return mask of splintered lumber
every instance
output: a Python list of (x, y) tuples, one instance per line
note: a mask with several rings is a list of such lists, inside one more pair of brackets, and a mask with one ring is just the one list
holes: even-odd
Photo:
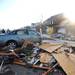
[(47, 70), (51, 68), (49, 67), (39, 66), (37, 65), (33, 65), (30, 67), (38, 69), (42, 69)]
[[(42, 49), (50, 53), (51, 55), (53, 55), (55, 59), (56, 59), (59, 64), (65, 72), (67, 75), (75, 75), (75, 55), (74, 54), (69, 54), (64, 52), (64, 51), (61, 50), (63, 47), (62, 47), (62, 44), (59, 45), (55, 45), (54, 46), (49, 44), (42, 44), (40, 47)], [(53, 51), (56, 51), (57, 50), (57, 53), (55, 52), (54, 54)], [(62, 47), (62, 48), (61, 47)], [(60, 51), (60, 52), (59, 52)]]
[(13, 53), (8, 53), (0, 52), (0, 56), (4, 56), (13, 55)]
[(15, 60), (11, 63), (23, 66), (26, 66), (27, 64), (21, 60), (19, 59), (13, 59)]
[(44, 52), (40, 54), (40, 62), (43, 63), (49, 63), (52, 58), (52, 56), (48, 53)]
[[(75, 62), (73, 62), (73, 60), (71, 60), (71, 58), (68, 55), (62, 52), (57, 54), (56, 53), (52, 53), (52, 54), (63, 69), (66, 72), (67, 75), (75, 75)], [(75, 61), (75, 60), (74, 61)]]
[(62, 44), (43, 44), (38, 47), (40, 48), (50, 53), (51, 53), (56, 50), (62, 47), (64, 45)]

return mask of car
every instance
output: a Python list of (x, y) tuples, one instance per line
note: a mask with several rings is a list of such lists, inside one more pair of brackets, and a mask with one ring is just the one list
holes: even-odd
[(17, 29), (19, 30), (14, 30), (8, 33), (1, 35), (0, 36), (0, 46), (10, 46), (10, 45), (15, 48), (16, 47), (23, 44), (24, 40), (29, 40), (35, 43), (41, 43), (41, 36), (37, 31), (25, 29)]
[(51, 37), (60, 39), (61, 38), (62, 39), (66, 36), (64, 34), (60, 33), (54, 33), (56, 34), (52, 34)]

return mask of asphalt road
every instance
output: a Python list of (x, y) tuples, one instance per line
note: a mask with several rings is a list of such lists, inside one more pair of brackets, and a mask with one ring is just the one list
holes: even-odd
[[(15, 65), (9, 65), (11, 68), (13, 72), (12, 72), (5, 74), (0, 74), (0, 75), (43, 75), (41, 74), (45, 71), (37, 69), (27, 68), (21, 66)], [(14, 73), (15, 73), (16, 74), (14, 74)]]
[[(0, 74), (1, 75), (41, 75), (45, 72), (47, 72), (45, 70), (37, 69), (28, 68), (16, 65), (8, 65), (11, 67), (11, 71), (7, 72), (8, 73)], [(64, 74), (60, 74), (60, 72), (56, 72), (54, 73), (50, 73), (47, 75), (66, 75)]]

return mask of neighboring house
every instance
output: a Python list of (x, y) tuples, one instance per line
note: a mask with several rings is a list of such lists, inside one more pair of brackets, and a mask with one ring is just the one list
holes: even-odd
[(32, 25), (30, 25), (36, 29), (36, 31), (40, 32), (41, 30), (42, 34), (48, 34), (61, 33), (66, 34), (67, 32), (67, 35), (74, 35), (75, 37), (75, 26), (74, 28), (75, 25), (71, 24), (70, 23), (68, 19), (61, 13), (62, 14), (59, 14), (52, 16), (46, 20), (41, 23), (42, 22), (32, 23)]
[(52, 16), (43, 22), (43, 25), (46, 26), (48, 27), (46, 28), (51, 27), (52, 28), (53, 26), (53, 33), (59, 32), (58, 31), (58, 29), (61, 28), (60, 23), (65, 20), (65, 18), (63, 14), (58, 14), (53, 16)]

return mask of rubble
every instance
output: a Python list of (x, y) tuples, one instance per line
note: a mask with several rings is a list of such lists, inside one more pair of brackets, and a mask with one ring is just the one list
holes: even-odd
[[(4, 62), (5, 63), (8, 62), (8, 64), (15, 64), (23, 66), (29, 68), (41, 69), (45, 71), (40, 75), (49, 75), (47, 74), (56, 75), (74, 75), (75, 73), (75, 68), (74, 66), (75, 62), (75, 58), (74, 51), (72, 47), (73, 46), (67, 45), (69, 44), (65, 44), (59, 43), (61, 44), (57, 43), (43, 43), (39, 46), (34, 45), (32, 42), (28, 41), (26, 42), (25, 40), (25, 42), (21, 48), (13, 49), (15, 50), (11, 49), (8, 51), (1, 50), (0, 53), (0, 57), (2, 57), (2, 59)], [(9, 59), (12, 61), (11, 63), (9, 60)], [(5, 65), (3, 64), (0, 66)], [(7, 60), (7, 61), (5, 60), (6, 58)], [(3, 63), (3, 62), (0, 62), (2, 63)]]

